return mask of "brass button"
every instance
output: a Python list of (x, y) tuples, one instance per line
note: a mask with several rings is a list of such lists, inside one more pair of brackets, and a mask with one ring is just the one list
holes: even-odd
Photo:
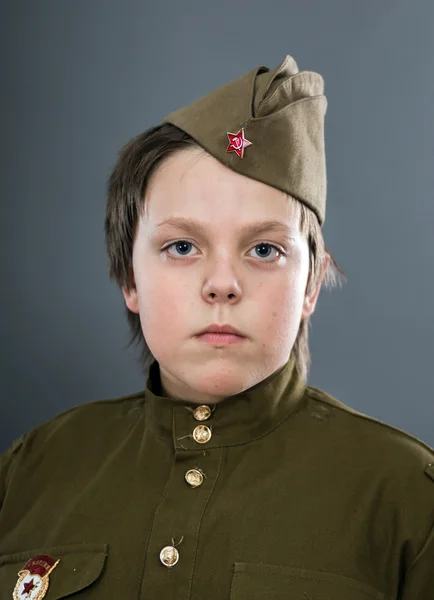
[(194, 410), (194, 418), (199, 421), (204, 421), (208, 419), (211, 415), (211, 408), (205, 405), (201, 405)]
[(195, 469), (191, 469), (185, 474), (185, 478), (187, 482), (190, 486), (195, 488), (199, 486), (203, 483), (203, 479), (204, 479), (202, 474), (199, 470)]
[(193, 436), (196, 442), (203, 444), (203, 443), (207, 443), (211, 438), (211, 431), (207, 426), (203, 425), (200, 425), (195, 428), (193, 432)]
[(167, 546), (161, 550), (160, 555), (160, 560), (162, 564), (169, 568), (175, 566), (179, 559), (179, 552), (175, 547), (171, 546)]

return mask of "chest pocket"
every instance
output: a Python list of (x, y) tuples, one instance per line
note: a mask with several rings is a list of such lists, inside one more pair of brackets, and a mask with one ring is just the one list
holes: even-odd
[(245, 563), (235, 563), (234, 568), (231, 587), (230, 600), (385, 600), (385, 596), (377, 590), (366, 584), (338, 574), (272, 565)]
[(87, 588), (96, 582), (102, 573), (108, 552), (108, 546), (104, 544), (94, 544), (86, 543), (42, 548), (13, 554), (0, 556), (0, 600), (11, 600), (18, 578), (18, 573), (30, 558), (42, 555), (48, 555), (60, 561), (53, 571), (49, 574), (49, 585), (44, 600), (58, 600)]

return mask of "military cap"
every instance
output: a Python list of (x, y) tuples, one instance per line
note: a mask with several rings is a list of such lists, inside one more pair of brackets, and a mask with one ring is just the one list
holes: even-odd
[(317, 216), (321, 227), (325, 219), (326, 191), (326, 171), (324, 133), (324, 119), (327, 107), (327, 101), (324, 93), (324, 80), (318, 73), (307, 71), (300, 72), (294, 59), (288, 55), (274, 70), (261, 66), (218, 88), (190, 104), (169, 114), (163, 119), (163, 123), (171, 123), (191, 136), (200, 146), (226, 166), (241, 174), (272, 186), (289, 194), (309, 207)]

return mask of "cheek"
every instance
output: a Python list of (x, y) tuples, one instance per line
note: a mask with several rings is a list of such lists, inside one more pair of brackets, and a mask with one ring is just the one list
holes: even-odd
[(145, 336), (159, 337), (170, 339), (179, 328), (188, 324), (188, 317), (193, 311), (191, 291), (189, 295), (187, 282), (177, 281), (177, 278), (164, 276), (162, 269), (148, 269), (147, 272), (136, 280), (139, 299), (139, 308), (142, 327)]
[(275, 285), (262, 288), (262, 293), (264, 294), (262, 312), (264, 316), (264, 323), (267, 323), (267, 330), (273, 333), (276, 339), (283, 336), (292, 335), (293, 330), (298, 330), (303, 307), (304, 293), (304, 288), (299, 278), (291, 277), (277, 281)]

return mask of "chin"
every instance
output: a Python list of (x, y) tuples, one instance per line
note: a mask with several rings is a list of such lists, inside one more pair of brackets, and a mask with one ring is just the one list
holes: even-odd
[(222, 365), (219, 366), (210, 366), (208, 369), (205, 365), (200, 368), (200, 375), (194, 378), (194, 382), (192, 382), (192, 387), (202, 394), (218, 397), (225, 397), (233, 395), (237, 393), (248, 384), (245, 384), (245, 378), (242, 372), (236, 365), (232, 368)]

